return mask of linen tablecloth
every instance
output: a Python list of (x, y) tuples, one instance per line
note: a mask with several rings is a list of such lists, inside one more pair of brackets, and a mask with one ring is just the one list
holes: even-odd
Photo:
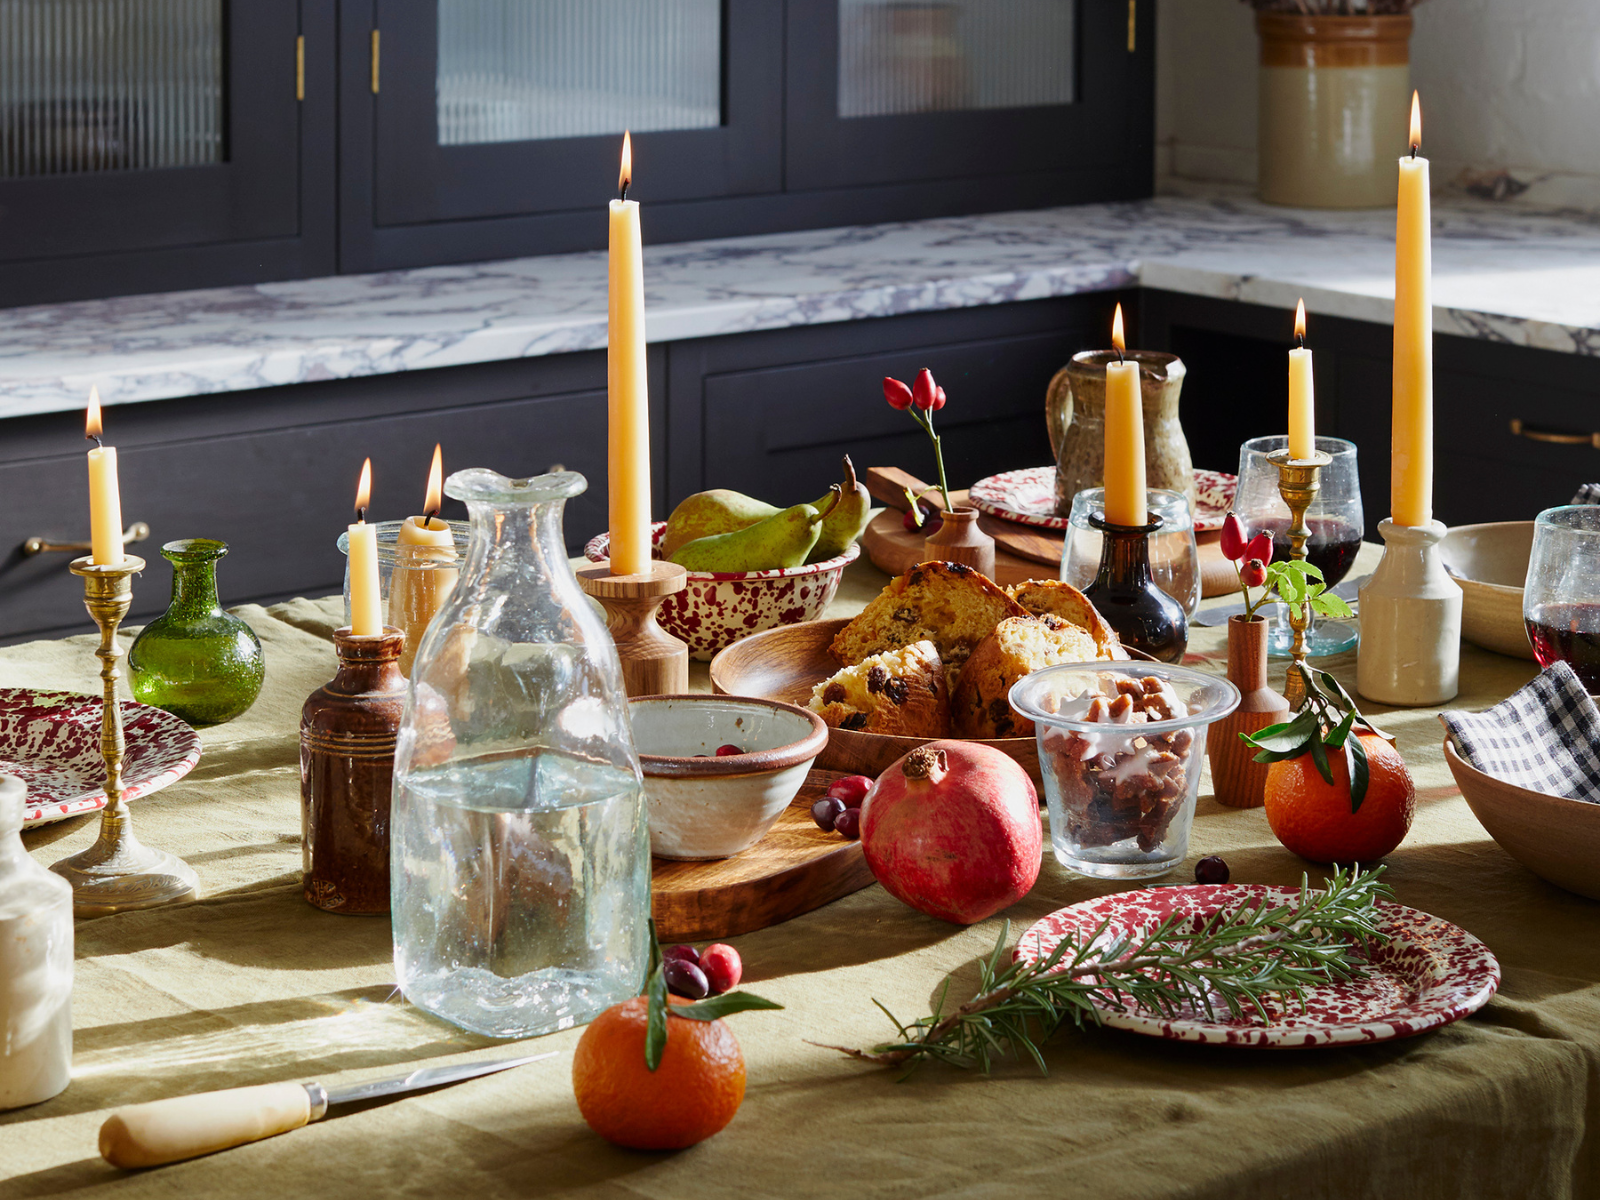
[[(787, 1007), (730, 1018), (748, 1061), (745, 1105), (727, 1130), (685, 1153), (643, 1154), (613, 1148), (586, 1129), (573, 1101), (569, 1067), (578, 1029), (509, 1048), (430, 1019), (395, 995), (387, 920), (331, 916), (301, 900), (296, 724), (302, 699), (332, 674), (333, 601), (239, 609), (261, 636), (268, 662), (265, 690), (253, 710), (231, 724), (203, 731), (204, 757), (189, 778), (133, 805), (140, 838), (183, 855), (198, 871), (204, 895), (197, 903), (78, 924), (74, 1083), (56, 1100), (0, 1116), (0, 1196), (199, 1196), (426, 1195), (746, 1198), (752, 1196), (961, 1197), (1555, 1197), (1592, 1191), (1600, 1115), (1600, 905), (1541, 882), (1494, 844), (1461, 800), (1442, 761), (1435, 710), (1370, 711), (1394, 734), (1419, 786), (1418, 816), (1408, 839), (1388, 860), (1397, 899), (1463, 925), (1495, 950), (1506, 974), (1501, 992), (1482, 1013), (1435, 1033), (1391, 1044), (1307, 1052), (1178, 1045), (1111, 1030), (1060, 1033), (1047, 1051), (1048, 1077), (1019, 1061), (986, 1078), (936, 1066), (899, 1078), (809, 1043), (869, 1045), (892, 1033), (872, 997), (906, 1019), (923, 1014), (948, 971), (970, 985), (976, 959), (995, 944), (1000, 917), (963, 930), (910, 910), (875, 886), (797, 920), (737, 939), (751, 989)], [(490, 1058), (537, 1049), (561, 1052), (545, 1063), (325, 1121), (289, 1135), (155, 1171), (122, 1174), (96, 1157), (96, 1129), (112, 1106), (207, 1089), (294, 1079), (344, 1083), (468, 1057)], [(1309, 866), (1276, 844), (1262, 811), (1221, 808), (1204, 786), (1183, 880), (1199, 855), (1224, 854), (1237, 881), (1294, 884)], [(0, 649), (0, 684), (97, 690), (92, 637)], [(1531, 678), (1533, 665), (1463, 646), (1461, 708), (1484, 708)], [(1037, 887), (1008, 913), (1014, 934), (1048, 911), (1113, 889), (1062, 870), (1048, 854)], [(91, 843), (93, 819), (48, 826), (26, 836), (30, 852), (45, 864)], [(858, 562), (832, 615), (856, 610), (885, 578)], [(1226, 630), (1195, 628), (1191, 649), (1220, 671)], [(1353, 686), (1354, 655), (1329, 662)], [(1356, 571), (1369, 571), (1377, 548), (1365, 547)]]

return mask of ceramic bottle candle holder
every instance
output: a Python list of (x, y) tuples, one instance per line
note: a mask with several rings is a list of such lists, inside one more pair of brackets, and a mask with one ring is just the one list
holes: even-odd
[(1114, 629), (1124, 646), (1165, 662), (1181, 662), (1188, 640), (1187, 618), (1181, 605), (1153, 582), (1149, 557), (1148, 536), (1161, 527), (1161, 519), (1153, 517), (1145, 526), (1124, 526), (1108, 523), (1101, 512), (1090, 515), (1090, 524), (1104, 534), (1100, 571), (1083, 593)]
[(123, 653), (116, 640), (117, 628), (131, 606), (131, 578), (146, 567), (143, 559), (126, 554), (118, 565), (95, 564), (89, 555), (72, 561), (69, 570), (85, 579), (85, 606), (100, 628), (101, 642), (95, 653), (102, 663), (103, 705), (101, 748), (106, 767), (106, 801), (96, 842), (86, 850), (53, 864), (50, 868), (73, 886), (75, 915), (81, 918), (154, 907), (196, 898), (199, 884), (193, 868), (172, 854), (146, 847), (134, 836), (121, 780), (125, 742), (116, 682), (123, 677), (118, 662)]
[(995, 576), (995, 540), (979, 527), (979, 510), (969, 507), (958, 507), (954, 512), (940, 510), (941, 525), (924, 542), (924, 561), (946, 561), (969, 566), (991, 579)]
[(385, 626), (381, 635), (357, 637), (346, 626), (333, 634), (340, 667), (334, 679), (308, 697), (301, 714), (300, 739), (304, 898), (314, 906), (332, 912), (355, 915), (385, 915), (390, 907), (389, 816), (397, 737), (406, 698), (406, 682), (398, 667), (406, 636), (396, 627)]
[(1458, 694), (1462, 591), (1446, 572), (1439, 546), (1448, 529), (1435, 519), (1419, 526), (1401, 526), (1386, 518), (1378, 527), (1386, 547), (1377, 569), (1360, 591), (1361, 646), (1357, 667), (1357, 689), (1362, 697), (1379, 703), (1412, 707), (1445, 703)]

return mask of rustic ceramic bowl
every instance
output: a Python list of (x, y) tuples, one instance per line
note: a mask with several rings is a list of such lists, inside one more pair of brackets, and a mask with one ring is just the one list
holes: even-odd
[(1445, 738), (1444, 758), (1469, 807), (1492, 838), (1521, 864), (1554, 885), (1592, 899), (1600, 899), (1600, 805), (1522, 788), (1479, 771), (1459, 755), (1451, 739)]
[[(841, 556), (800, 567), (738, 573), (688, 572), (686, 589), (666, 597), (657, 613), (659, 625), (688, 644), (692, 658), (709, 662), (720, 650), (755, 632), (817, 619), (836, 595), (844, 568), (861, 554), (856, 542)], [(587, 542), (584, 555), (591, 561), (601, 561), (609, 555), (609, 534), (602, 534)], [(666, 529), (665, 521), (652, 526), (652, 544), (658, 547)]]
[(1440, 545), (1446, 568), (1463, 590), (1462, 639), (1494, 652), (1530, 660), (1534, 658), (1523, 617), (1523, 587), (1529, 563), (1534, 531), (1534, 521), (1511, 521), (1451, 527)]
[[(671, 859), (721, 859), (738, 853), (759, 842), (798, 793), (815, 758), (827, 742), (827, 727), (818, 715), (792, 705), (767, 700), (701, 695), (641, 696), (630, 701), (630, 714), (645, 781), (653, 855)], [(742, 746), (744, 753), (716, 758), (717, 747), (728, 744)]]

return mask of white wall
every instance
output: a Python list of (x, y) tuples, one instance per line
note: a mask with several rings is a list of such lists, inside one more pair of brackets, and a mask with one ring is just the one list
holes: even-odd
[[(1429, 0), (1417, 7), (1411, 47), (1412, 78), (1423, 99), (1425, 151), (1433, 162), (1435, 186), (1456, 182), (1464, 171), (1485, 174), (1505, 170), (1530, 187), (1520, 202), (1600, 208), (1600, 0)], [(1158, 0), (1157, 175), (1165, 184), (1194, 180), (1255, 183), (1257, 42), (1252, 9), (1240, 0)]]

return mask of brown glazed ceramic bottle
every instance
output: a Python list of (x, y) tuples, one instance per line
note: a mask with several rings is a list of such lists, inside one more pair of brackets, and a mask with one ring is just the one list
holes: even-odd
[(401, 630), (386, 625), (380, 635), (357, 637), (346, 627), (333, 634), (340, 667), (334, 679), (308, 697), (301, 714), (300, 745), (305, 900), (318, 908), (343, 914), (382, 915), (390, 911), (389, 816), (396, 741), (406, 695), (406, 681), (398, 669), (405, 638)]
[(1288, 719), (1290, 706), (1283, 695), (1269, 687), (1267, 674), (1269, 621), (1259, 616), (1234, 615), (1228, 622), (1228, 679), (1240, 689), (1241, 700), (1234, 712), (1216, 723), (1207, 740), (1216, 799), (1222, 804), (1240, 809), (1264, 805), (1264, 791), (1268, 764), (1254, 762), (1255, 749), (1238, 738), (1240, 733), (1253, 733)]

